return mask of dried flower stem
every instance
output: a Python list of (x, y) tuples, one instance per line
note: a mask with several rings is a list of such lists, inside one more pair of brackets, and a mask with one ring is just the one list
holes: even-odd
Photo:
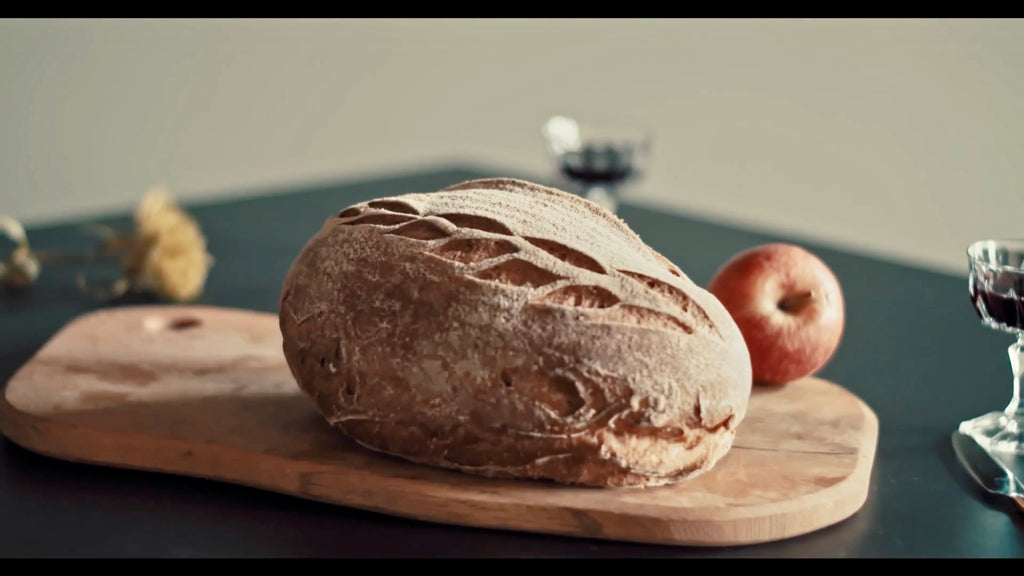
[(76, 278), (76, 282), (77, 286), (81, 292), (91, 297), (102, 300), (108, 300), (121, 297), (129, 291), (130, 287), (128, 280), (124, 278), (119, 279), (106, 288), (93, 288), (88, 285), (84, 277), (80, 273)]

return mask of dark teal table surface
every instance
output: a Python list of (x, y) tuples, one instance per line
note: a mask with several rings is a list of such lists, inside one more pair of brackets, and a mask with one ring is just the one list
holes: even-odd
[[(838, 524), (797, 538), (761, 545), (725, 548), (683, 548), (589, 540), (439, 525), (374, 514), (211, 481), (69, 463), (40, 456), (0, 439), (0, 557), (105, 556), (185, 557), (244, 556), (274, 557), (537, 556), (924, 557), (1024, 557), (1024, 515), (1014, 513), (1012, 505), (981, 492), (959, 466), (950, 447), (950, 433), (962, 419), (1005, 406), (1011, 392), (1006, 348), (1010, 339), (982, 327), (969, 304), (965, 277), (926, 271), (798, 241), (824, 259), (836, 273), (845, 291), (848, 321), (839, 353), (819, 375), (845, 386), (874, 408), (881, 424), (868, 501), (856, 515)], [(203, 227), (216, 260), (200, 303), (275, 312), (282, 278), (295, 255), (328, 215), (360, 200), (417, 191), (429, 191), (472, 178), (515, 175), (477, 169), (448, 168), (372, 180), (267, 192), (232, 201), (186, 205)], [(22, 295), (0, 294), (0, 382), (5, 382), (56, 331), (74, 317), (101, 306), (78, 295), (70, 270), (46, 269), (34, 291)], [(675, 262), (697, 283), (705, 286), (719, 266), (738, 251), (764, 242), (792, 240), (625, 204), (618, 213), (649, 244)], [(61, 249), (87, 240), (76, 223), (28, 230), (34, 248)], [(99, 220), (126, 227), (131, 221), (123, 215)]]

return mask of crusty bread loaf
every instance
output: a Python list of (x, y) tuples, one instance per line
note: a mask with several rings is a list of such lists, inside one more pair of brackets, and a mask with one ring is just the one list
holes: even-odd
[(516, 179), (473, 180), (429, 194), (411, 194), (357, 204), (330, 218), (299, 254), (285, 280), (279, 309), (284, 352), (297, 384), (310, 395), (329, 423), (366, 447), (421, 463), (495, 477), (548, 479), (564, 483), (604, 486), (651, 486), (674, 482), (710, 469), (728, 450), (747, 407), (751, 386), (750, 358), (741, 333), (720, 303), (644, 242), (619, 219), (596, 204), (571, 194)]

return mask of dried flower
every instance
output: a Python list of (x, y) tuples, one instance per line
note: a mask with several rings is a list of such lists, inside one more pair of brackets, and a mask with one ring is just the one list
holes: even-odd
[(37, 256), (29, 247), (28, 240), (23, 227), (18, 221), (8, 215), (0, 215), (0, 231), (16, 244), (15, 248), (0, 265), (0, 284), (8, 288), (23, 289), (35, 282), (38, 277), (41, 267)]
[(13, 242), (19, 245), (27, 245), (28, 241), (23, 226), (15, 219), (7, 215), (0, 215), (0, 231)]
[(213, 259), (206, 249), (206, 240), (196, 222), (183, 210), (177, 206), (169, 193), (164, 188), (153, 188), (143, 198), (135, 211), (135, 234), (129, 243), (130, 249), (123, 253), (122, 262), (126, 278), (132, 290), (153, 291), (171, 300), (182, 301), (193, 300), (201, 294)]

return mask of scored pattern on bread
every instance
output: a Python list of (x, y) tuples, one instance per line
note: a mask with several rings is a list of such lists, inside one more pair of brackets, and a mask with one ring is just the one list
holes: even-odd
[(524, 259), (512, 258), (474, 273), (473, 277), (485, 280), (498, 282), (518, 286), (541, 287), (557, 281), (564, 278)]
[(448, 221), (457, 227), (504, 235), (512, 235), (512, 233), (505, 224), (491, 218), (475, 215), (455, 213), (441, 214), (436, 216)]
[(651, 486), (678, 481), (706, 470), (725, 454), (745, 412), (750, 386), (749, 356), (738, 330), (721, 304), (606, 210), (575, 195), (517, 180), (495, 179), (463, 183), (438, 192), (377, 199), (348, 207), (326, 223), (294, 262), (283, 287), (280, 316), (286, 357), (300, 387), (312, 397), (329, 423), (365, 446), (422, 463), (492, 476), (551, 479), (559, 482), (603, 486)]
[[(420, 211), (405, 202), (394, 200), (378, 200), (347, 209), (339, 214), (345, 225), (371, 225), (391, 228), (403, 224), (385, 233), (417, 240), (434, 240), (451, 237), (463, 229), (505, 236), (515, 236), (507, 226), (496, 219), (467, 214), (449, 213), (415, 219), (407, 215), (421, 215)], [(522, 247), (511, 240), (473, 236), (456, 238), (440, 246), (429, 249), (429, 253), (461, 264), (471, 264), (494, 259), (521, 251)], [(541, 265), (527, 259), (511, 258), (472, 273), (472, 277), (519, 286), (538, 288), (554, 283), (564, 278), (542, 266), (544, 258), (539, 258)], [(608, 308), (621, 303), (621, 299), (606, 287), (570, 285), (557, 288), (534, 299), (534, 303), (591, 308)], [(615, 271), (632, 279), (671, 302), (685, 315), (691, 315), (694, 323), (717, 334), (714, 324), (705, 311), (683, 292), (667, 283), (642, 274), (625, 270)], [(693, 333), (691, 324), (672, 314), (634, 304), (622, 304), (620, 320), (626, 324)], [(598, 274), (608, 274), (604, 267), (591, 256), (553, 240), (534, 237), (521, 237), (525, 242), (562, 262)], [(665, 268), (675, 276), (680, 275), (669, 261)], [(435, 219), (440, 219), (452, 224), (449, 228)]]
[(589, 286), (573, 285), (563, 287), (547, 293), (534, 300), (535, 303), (591, 308), (608, 308), (620, 304), (620, 299), (607, 289), (597, 286)]
[(386, 200), (369, 201), (367, 204), (370, 208), (375, 208), (398, 213), (415, 215), (419, 215), (419, 212), (413, 207), (403, 202)]
[(601, 274), (605, 274), (606, 270), (595, 260), (591, 257), (581, 252), (568, 247), (563, 244), (550, 240), (540, 238), (524, 237), (526, 241), (550, 254), (554, 257), (569, 264)]
[(677, 306), (685, 313), (690, 313), (696, 316), (700, 324), (711, 330), (717, 331), (714, 324), (703, 309), (698, 305), (683, 291), (662, 281), (634, 272), (619, 270), (619, 272), (645, 285), (650, 289), (666, 298)]
[(366, 225), (389, 226), (407, 222), (414, 219), (412, 216), (397, 214), (386, 212), (382, 212), (363, 215), (352, 220), (345, 222), (345, 225)]
[(475, 238), (459, 238), (447, 242), (432, 250), (432, 254), (447, 259), (468, 264), (512, 254), (519, 251), (518, 247), (510, 241), (505, 239)]
[(449, 236), (449, 231), (435, 221), (427, 220), (417, 220), (401, 226), (389, 232), (390, 235), (400, 236), (420, 240), (433, 240)]

